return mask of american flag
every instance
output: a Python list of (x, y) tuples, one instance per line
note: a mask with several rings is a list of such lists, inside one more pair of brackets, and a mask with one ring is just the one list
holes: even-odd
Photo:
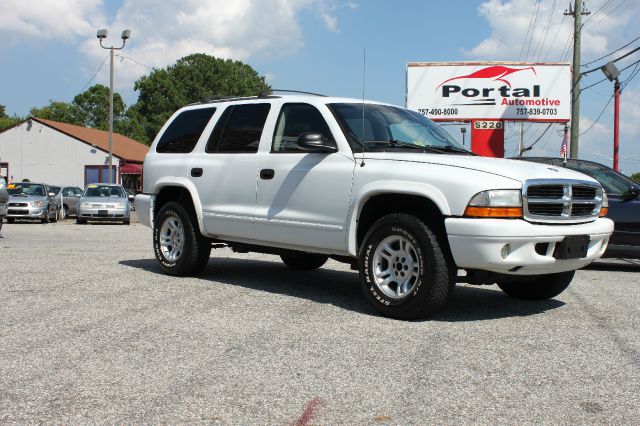
[(563, 139), (560, 150), (560, 156), (564, 158), (565, 159), (567, 158), (568, 144), (568, 133), (569, 132), (565, 131)]

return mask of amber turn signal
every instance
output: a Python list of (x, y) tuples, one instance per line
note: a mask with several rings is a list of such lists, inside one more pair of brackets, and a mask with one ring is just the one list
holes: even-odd
[(605, 217), (607, 215), (608, 211), (608, 207), (602, 207), (600, 211), (599, 217)]
[(467, 217), (497, 218), (519, 218), (523, 216), (523, 212), (521, 207), (484, 207), (468, 206), (465, 211), (464, 215)]

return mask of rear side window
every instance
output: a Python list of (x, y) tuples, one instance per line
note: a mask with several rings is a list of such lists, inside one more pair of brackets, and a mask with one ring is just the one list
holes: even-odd
[(206, 152), (211, 153), (217, 152), (238, 153), (253, 153), (257, 152), (262, 133), (270, 108), (270, 104), (242, 104), (228, 107), (223, 114), (217, 124), (207, 144)]
[(188, 153), (193, 150), (203, 130), (215, 112), (216, 108), (203, 108), (201, 109), (188, 110), (179, 114), (170, 124), (161, 137), (156, 147), (156, 152), (161, 153)]

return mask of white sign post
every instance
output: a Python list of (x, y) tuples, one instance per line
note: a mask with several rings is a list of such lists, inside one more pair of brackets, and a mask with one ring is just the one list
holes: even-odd
[(407, 63), (407, 90), (406, 107), (437, 121), (498, 120), (554, 122), (567, 122), (570, 118), (571, 69), (568, 63), (481, 62), (483, 63)]

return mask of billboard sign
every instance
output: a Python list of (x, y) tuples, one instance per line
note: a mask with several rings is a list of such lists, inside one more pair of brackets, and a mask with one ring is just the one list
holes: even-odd
[(486, 120), (516, 120), (550, 122), (569, 122), (571, 110), (571, 73), (570, 64), (566, 63), (481, 62), (483, 63), (407, 63), (407, 107), (437, 121)]

